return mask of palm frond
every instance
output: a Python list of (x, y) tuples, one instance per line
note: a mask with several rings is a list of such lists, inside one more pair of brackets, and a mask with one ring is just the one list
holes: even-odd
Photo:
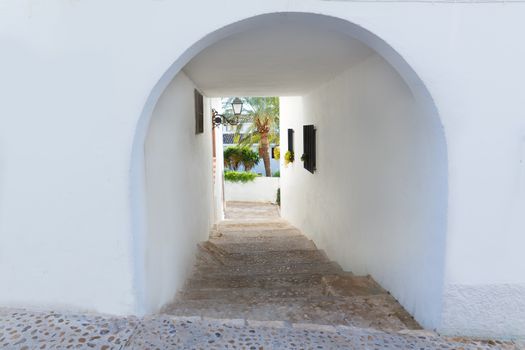
[[(239, 145), (252, 145), (260, 142), (261, 138), (261, 133), (266, 133), (271, 143), (279, 143), (279, 97), (243, 97), (243, 111), (239, 119), (239, 123), (236, 128), (235, 135)], [(222, 101), (224, 113), (228, 118), (233, 118), (234, 116), (231, 104), (234, 98), (226, 98)], [(247, 130), (242, 130), (246, 124), (250, 124)]]

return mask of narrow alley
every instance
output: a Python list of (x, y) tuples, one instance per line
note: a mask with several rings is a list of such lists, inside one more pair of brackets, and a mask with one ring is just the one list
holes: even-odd
[(226, 206), (226, 220), (218, 224), (209, 241), (200, 244), (195, 272), (179, 295), (176, 302), (165, 309), (166, 313), (180, 316), (191, 315), (224, 319), (245, 319), (267, 321), (277, 320), (293, 323), (312, 323), (324, 325), (343, 325), (397, 331), (421, 328), (392, 296), (368, 276), (355, 276), (350, 272), (345, 272), (312, 242), (297, 229), (281, 218), (276, 205), (245, 202), (229, 202)]

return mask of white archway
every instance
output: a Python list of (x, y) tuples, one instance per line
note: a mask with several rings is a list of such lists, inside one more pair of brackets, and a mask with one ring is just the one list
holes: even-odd
[[(442, 136), (441, 148), (439, 152), (440, 163), (436, 168), (440, 172), (435, 176), (441, 179), (434, 190), (439, 215), (443, 216), (440, 221), (440, 225), (436, 228), (443, 246), (436, 248), (442, 250), (444, 254), (444, 244), (446, 229), (447, 182), (446, 177), (447, 172), (446, 145), (437, 109), (434, 104), (429, 92), (417, 74), (403, 58), (389, 45), (380, 38), (367, 30), (343, 19), (317, 14), (292, 12), (294, 13), (270, 13), (249, 18), (229, 25), (212, 32), (194, 44), (173, 62), (153, 88), (144, 107), (138, 123), (133, 145), (131, 171), (131, 182), (132, 208), (135, 268), (135, 287), (141, 309), (138, 313), (145, 313), (153, 311), (146, 303), (147, 295), (145, 260), (146, 255), (145, 248), (148, 235), (147, 228), (147, 215), (145, 205), (146, 200), (144, 145), (149, 125), (153, 111), (160, 97), (172, 80), (189, 61), (207, 47), (229, 36), (258, 26), (262, 26), (276, 18), (285, 16), (318, 23), (330, 29), (357, 39), (374, 50), (396, 70), (409, 88), (418, 104), (424, 112), (424, 116), (428, 118)], [(435, 279), (444, 279), (442, 274)], [(438, 270), (444, 270), (442, 265)]]

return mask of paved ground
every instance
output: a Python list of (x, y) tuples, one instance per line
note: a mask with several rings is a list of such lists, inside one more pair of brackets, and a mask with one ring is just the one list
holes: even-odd
[(160, 314), (141, 318), (53, 312), (0, 309), (0, 349), (122, 349), (381, 349), (523, 349), (524, 347), (508, 342), (445, 338), (420, 329), (418, 325), (392, 297), (369, 277), (353, 275), (343, 271), (299, 231), (278, 217), (276, 206), (229, 202), (226, 221), (217, 226), (209, 241), (200, 245), (195, 272), (175, 301)]
[(289, 324), (282, 322), (266, 322), (256, 321), (203, 319), (199, 317), (175, 317), (167, 315), (159, 315), (138, 319), (134, 317), (120, 318), (98, 315), (74, 314), (62, 314), (51, 312), (31, 312), (20, 310), (5, 309), (0, 311), (0, 348), (21, 350), (38, 349), (88, 349), (109, 350), (200, 349), (377, 349), (520, 349), (517, 345), (510, 343), (444, 339), (431, 333), (411, 332), (383, 332), (375, 330), (342, 326), (324, 326), (308, 324)]

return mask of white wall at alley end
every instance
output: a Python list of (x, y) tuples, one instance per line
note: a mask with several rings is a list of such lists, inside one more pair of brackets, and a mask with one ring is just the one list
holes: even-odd
[(225, 201), (240, 201), (263, 202), (276, 203), (277, 191), (279, 187), (280, 178), (276, 177), (257, 177), (252, 181), (244, 183), (240, 182), (232, 182), (226, 181), (224, 186)]
[[(311, 214), (333, 217), (329, 226), (313, 217), (307, 220), (289, 210), (290, 217), (346, 268), (373, 274), (424, 324), (443, 333), (505, 338), (525, 337), (525, 218), (525, 118), (523, 106), (525, 87), (524, 2), (453, 3), (448, 1), (390, 2), (300, 0), (296, 1), (269, 0), (256, 2), (199, 0), (190, 2), (164, 1), (27, 1), (8, 0), (0, 2), (0, 278), (0, 306), (12, 306), (83, 310), (123, 315), (154, 313), (173, 296), (193, 258), (188, 249), (212, 225), (212, 185), (209, 137), (203, 142), (193, 131), (193, 95), (184, 95), (195, 85), (178, 72), (205, 47), (252, 26), (264, 25), (267, 16), (284, 20), (292, 13), (305, 15), (316, 25), (335, 21), (334, 28), (356, 38), (375, 51), (378, 76), (394, 85), (369, 85), (370, 91), (356, 91), (350, 76), (334, 76), (302, 98), (302, 113), (293, 119), (298, 132), (303, 121), (318, 124), (318, 171), (307, 178), (297, 161), (282, 178), (283, 209), (286, 205), (285, 183), (305, 199), (325, 204), (300, 205)], [(388, 217), (377, 211), (383, 222), (363, 223), (362, 193), (374, 180), (358, 172), (369, 166), (392, 171), (385, 190), (407, 188), (406, 201)], [(340, 104), (350, 104), (357, 95), (369, 99), (376, 90), (382, 96), (398, 92), (405, 102), (411, 93), (416, 104), (377, 103), (378, 118), (368, 121), (358, 117), (367, 110), (343, 111)], [(434, 152), (434, 123), (415, 118), (430, 105), (435, 113), (444, 137), (445, 154)], [(394, 155), (380, 164), (366, 164), (358, 149), (373, 155), (382, 144)], [(387, 124), (380, 123), (381, 107), (409, 108), (409, 113), (392, 115)], [(341, 190), (347, 199), (325, 197), (340, 184), (354, 184)], [(183, 100), (174, 107), (162, 102), (171, 91)], [(374, 236), (377, 244), (390, 245), (377, 252), (369, 245)], [(162, 182), (171, 190), (153, 200)], [(326, 97), (326, 86), (341, 87), (337, 93)], [(346, 127), (352, 127), (349, 138), (337, 139)], [(161, 210), (182, 210), (168, 219)], [(328, 134), (334, 119), (342, 130)], [(171, 248), (159, 245), (169, 232)], [(356, 255), (378, 253), (381, 260)], [(417, 146), (409, 155), (395, 152)], [(347, 226), (359, 228), (358, 232), (344, 233)], [(382, 227), (388, 223), (398, 240)], [(161, 164), (165, 174), (150, 171)], [(174, 130), (169, 140), (164, 123)], [(301, 192), (291, 186), (310, 185)], [(360, 249), (344, 245), (357, 241)], [(154, 141), (149, 130), (161, 135)], [(329, 236), (326, 227), (337, 229)], [(176, 270), (167, 281), (161, 278)], [(176, 264), (168, 272), (165, 264)], [(299, 136), (295, 147), (302, 148)]]

